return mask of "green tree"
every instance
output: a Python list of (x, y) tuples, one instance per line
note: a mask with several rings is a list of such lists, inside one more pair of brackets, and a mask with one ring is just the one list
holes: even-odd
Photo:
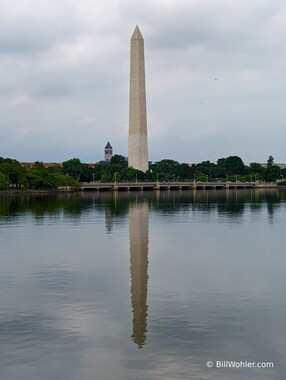
[(246, 170), (251, 172), (249, 173), (258, 173), (262, 175), (262, 173), (263, 175), (265, 171), (265, 167), (264, 169), (261, 164), (253, 162), (249, 164), (251, 165), (250, 166), (248, 170)]
[(57, 169), (53, 168), (45, 168), (42, 162), (41, 162), (36, 161), (34, 165), (27, 173), (27, 178), (29, 185), (30, 188), (35, 189), (55, 189), (58, 187), (55, 175)]
[(274, 163), (274, 159), (272, 155), (270, 155), (267, 161), (267, 167), (269, 167), (273, 165)]
[(104, 170), (104, 166), (107, 166), (105, 165), (101, 165), (99, 164), (95, 166), (92, 170), (92, 175), (94, 175), (93, 179), (96, 181), (99, 181), (101, 177), (101, 172), (102, 174)]
[(5, 173), (0, 172), (0, 189), (5, 189), (9, 188), (10, 183), (9, 178)]
[(26, 177), (25, 179), (26, 171), (18, 161), (13, 159), (8, 158), (4, 159), (2, 158), (0, 161), (0, 172), (1, 172), (7, 175), (11, 184), (16, 187), (20, 187), (26, 183)]
[(126, 158), (124, 156), (116, 154), (117, 155), (114, 155), (111, 159), (110, 163), (113, 164), (117, 164), (123, 166), (121, 167), (126, 167), (128, 166), (128, 162)]
[(77, 181), (79, 181), (82, 173), (84, 170), (84, 166), (78, 158), (74, 158), (63, 162), (63, 171), (64, 173), (69, 175), (72, 177)]
[(245, 173), (247, 176), (247, 180), (253, 179), (251, 180), (254, 181), (260, 179), (262, 180), (265, 179), (266, 173), (266, 168), (264, 168), (261, 164), (254, 162), (253, 162), (249, 164), (251, 165), (245, 167)]
[(245, 166), (241, 158), (237, 156), (230, 156), (224, 159), (219, 159), (216, 164), (225, 170), (225, 174), (229, 175), (236, 174), (244, 174), (245, 168)]
[(155, 175), (156, 177), (158, 173), (158, 176), (159, 180), (163, 180), (167, 181), (172, 180), (173, 176), (178, 177), (180, 170), (180, 163), (176, 161), (169, 159), (165, 159), (160, 161), (159, 161), (152, 165), (150, 165), (150, 169)]
[(141, 181), (145, 179), (145, 173), (139, 170), (134, 169), (133, 167), (127, 167), (123, 169), (122, 175), (122, 179), (126, 181), (135, 182), (137, 177), (137, 181)]
[(265, 175), (265, 179), (267, 182), (271, 182), (276, 181), (276, 180), (281, 178), (281, 170), (279, 166), (275, 165), (270, 165), (269, 167), (268, 165)]
[(79, 189), (80, 185), (78, 181), (74, 180), (73, 178), (68, 175), (62, 174), (58, 172), (55, 172), (53, 175), (53, 179), (55, 187), (55, 189), (60, 188), (60, 187), (63, 188), (71, 187), (69, 188)]
[(30, 169), (27, 174), (27, 178), (30, 190), (31, 189), (44, 189), (46, 186), (45, 180), (36, 170)]
[(189, 180), (194, 177), (192, 176), (195, 174), (195, 170), (194, 168), (189, 166), (190, 165), (186, 163), (182, 163), (179, 168), (178, 175), (179, 179), (182, 180)]
[(196, 165), (196, 174), (197, 176), (201, 174), (198, 173), (202, 173), (209, 176), (217, 176), (217, 165), (216, 165), (208, 160), (209, 161), (204, 161)]
[(85, 164), (82, 164), (82, 169), (79, 180), (81, 182), (91, 182), (93, 179), (93, 168)]

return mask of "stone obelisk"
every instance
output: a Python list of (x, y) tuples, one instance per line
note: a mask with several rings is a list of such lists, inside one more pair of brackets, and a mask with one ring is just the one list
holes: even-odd
[(129, 136), (128, 159), (128, 166), (146, 172), (148, 169), (148, 152), (147, 129), (146, 100), (145, 71), (144, 46), (144, 39), (137, 25), (131, 38), (130, 61), (130, 81), (129, 126)]

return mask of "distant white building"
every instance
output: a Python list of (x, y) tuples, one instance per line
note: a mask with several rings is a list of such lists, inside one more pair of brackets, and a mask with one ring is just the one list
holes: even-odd
[[(280, 169), (286, 169), (286, 164), (284, 163), (275, 163), (274, 161), (273, 165), (280, 167)], [(267, 168), (268, 164), (266, 163), (261, 163), (260, 165), (265, 168)]]
[(108, 141), (106, 146), (105, 147), (105, 151), (104, 149), (105, 155), (105, 160), (106, 162), (110, 162), (113, 155), (113, 149), (109, 141)]

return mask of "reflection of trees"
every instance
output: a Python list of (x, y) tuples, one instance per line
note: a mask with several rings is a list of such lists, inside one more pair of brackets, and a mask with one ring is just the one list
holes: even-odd
[(244, 212), (245, 206), (245, 204), (244, 203), (238, 204), (233, 204), (229, 203), (231, 204), (226, 204), (224, 205), (218, 204), (217, 208), (219, 213), (228, 214), (226, 215), (235, 216), (242, 216)]
[(91, 212), (94, 210), (105, 213), (108, 218), (108, 229), (115, 222), (119, 222), (127, 217), (129, 208), (133, 204), (140, 200), (144, 199), (153, 211), (159, 213), (163, 213), (174, 214), (179, 211), (199, 210), (203, 212), (212, 212), (216, 209), (218, 213), (241, 216), (247, 207), (253, 212), (260, 210), (264, 202), (268, 205), (269, 213), (274, 214), (281, 204), (286, 198), (286, 192), (280, 189), (269, 190), (210, 190), (180, 191), (140, 192), (97, 193), (93, 192), (81, 193), (39, 194), (14, 194), (0, 195), (0, 216), (15, 218), (24, 213), (30, 213), (38, 219), (47, 216), (59, 217), (62, 215), (77, 219), (88, 211)]
[(17, 194), (4, 196), (0, 197), (0, 215), (2, 216), (17, 217), (22, 214), (29, 213), (38, 219), (46, 217), (58, 217), (63, 213), (66, 215), (80, 215), (86, 207), (86, 205), (82, 203), (82, 199), (80, 194), (75, 194), (65, 193), (63, 194), (37, 194), (30, 195), (26, 194), (20, 195)]

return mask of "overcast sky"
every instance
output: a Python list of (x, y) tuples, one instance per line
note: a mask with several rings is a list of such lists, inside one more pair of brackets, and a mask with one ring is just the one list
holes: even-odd
[(286, 0), (54, 0), (0, 0), (0, 156), (16, 158), (21, 161), (63, 161), (77, 156), (84, 162), (94, 162), (103, 159), (104, 147), (109, 140), (115, 153), (127, 156), (128, 140), (129, 64), (130, 38), (137, 23), (145, 39), (149, 155), (151, 161), (167, 158), (190, 163), (236, 155), (240, 156), (246, 164), (250, 162), (265, 162), (271, 153), (276, 163), (285, 162), (286, 120), (286, 77), (285, 73), (286, 53)]

